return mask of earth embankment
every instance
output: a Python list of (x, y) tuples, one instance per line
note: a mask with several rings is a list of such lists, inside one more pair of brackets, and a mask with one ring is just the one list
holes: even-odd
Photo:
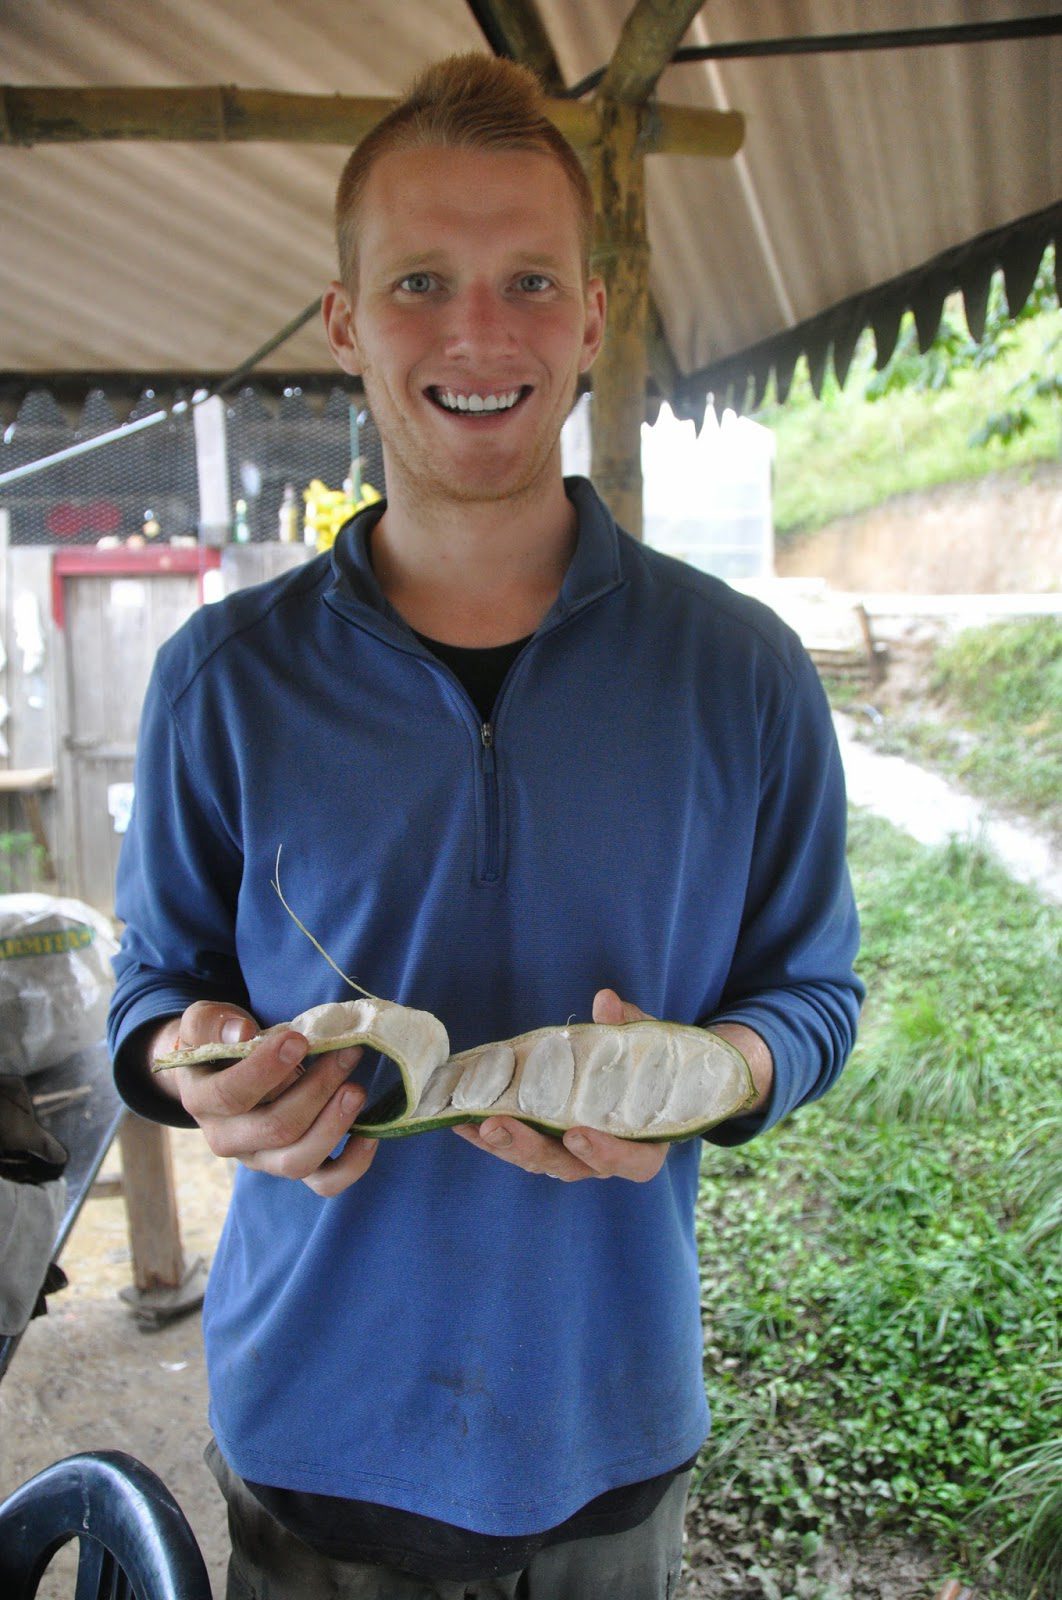
[(775, 564), (780, 577), (822, 577), (832, 588), (848, 592), (902, 591), (914, 594), (1044, 593), (1062, 589), (1062, 462), (1058, 462), (898, 496), (870, 510), (841, 519), (814, 533), (778, 542)]

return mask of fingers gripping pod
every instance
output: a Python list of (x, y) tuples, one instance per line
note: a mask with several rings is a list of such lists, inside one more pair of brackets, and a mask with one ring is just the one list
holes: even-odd
[(158, 1057), (154, 1071), (245, 1057), (263, 1038), (290, 1029), (305, 1035), (311, 1055), (360, 1045), (376, 1049), (396, 1064), (401, 1084), (363, 1112), (353, 1130), (370, 1137), (396, 1137), (506, 1114), (559, 1137), (569, 1127), (584, 1126), (632, 1140), (655, 1142), (689, 1138), (750, 1106), (757, 1094), (747, 1062), (734, 1045), (701, 1028), (648, 1019), (619, 1025), (581, 1024), (541, 1029), (451, 1055), (446, 1027), (434, 1015), (370, 995), (340, 970), (291, 910), (279, 889), (279, 851), (275, 889), (289, 915), (335, 970), (364, 998), (320, 1005), (237, 1045), (214, 1043)]

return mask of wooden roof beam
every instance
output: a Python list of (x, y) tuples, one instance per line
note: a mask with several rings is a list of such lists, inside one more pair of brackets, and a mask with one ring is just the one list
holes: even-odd
[[(105, 141), (150, 142), (271, 142), (354, 145), (396, 104), (392, 99), (336, 95), (319, 96), (221, 86), (175, 88), (0, 86), (0, 148)], [(691, 154), (728, 159), (740, 148), (745, 131), (742, 114), (655, 104), (647, 114), (641, 146), (645, 154)], [(600, 136), (595, 104), (550, 98), (546, 109), (550, 119), (581, 154), (589, 154)]]
[(603, 79), (597, 91), (598, 97), (632, 105), (643, 105), (655, 89), (658, 80), (705, 0), (637, 0), (625, 22), (617, 45)]
[(532, 69), (549, 94), (560, 94), (565, 87), (563, 75), (552, 45), (533, 0), (477, 0), (470, 5), (476, 19), (485, 30), (492, 48), (498, 49), (501, 41), (512, 59)]

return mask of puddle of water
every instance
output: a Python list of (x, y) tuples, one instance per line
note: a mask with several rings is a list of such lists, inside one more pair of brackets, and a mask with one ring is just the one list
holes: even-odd
[(1062, 904), (1062, 860), (1049, 841), (1029, 828), (993, 816), (978, 800), (954, 790), (944, 779), (900, 757), (880, 754), (853, 737), (851, 720), (838, 713), (834, 716), (850, 801), (886, 819), (926, 845), (944, 844), (951, 836), (987, 844), (1013, 878), (1036, 887), (1045, 898)]

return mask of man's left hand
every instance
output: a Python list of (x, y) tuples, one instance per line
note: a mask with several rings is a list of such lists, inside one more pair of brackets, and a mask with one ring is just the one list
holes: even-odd
[[(490, 1117), (482, 1123), (458, 1126), (455, 1131), (473, 1145), (531, 1173), (544, 1174), (570, 1183), (588, 1178), (620, 1177), (638, 1183), (650, 1181), (661, 1169), (669, 1148), (666, 1143), (650, 1144), (619, 1138), (590, 1128), (578, 1127), (566, 1131), (562, 1141), (540, 1134), (517, 1119), (505, 1116)], [(595, 996), (592, 1013), (594, 1023), (617, 1024), (649, 1019), (646, 1013), (636, 1006), (623, 1000), (612, 989), (603, 989)]]

